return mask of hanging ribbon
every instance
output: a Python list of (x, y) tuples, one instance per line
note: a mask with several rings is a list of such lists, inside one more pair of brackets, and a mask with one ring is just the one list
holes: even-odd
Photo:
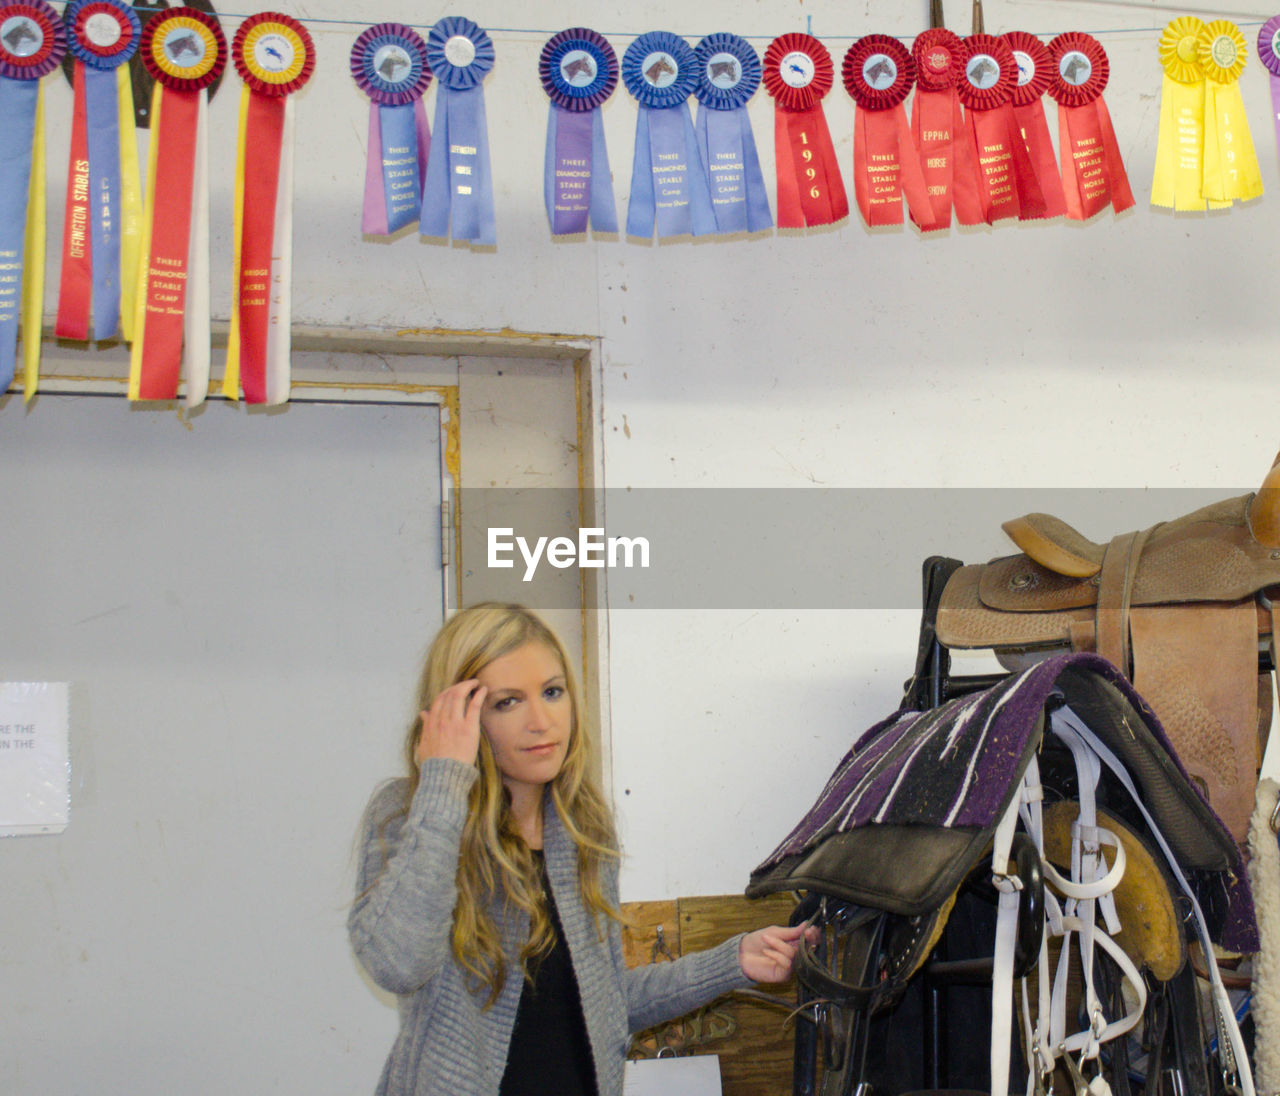
[(1257, 49), (1263, 65), (1268, 70), (1277, 144), (1277, 149), (1280, 150), (1280, 14), (1268, 20), (1260, 30), (1257, 41)]
[(1235, 200), (1247, 201), (1262, 196), (1263, 187), (1259, 166), (1238, 82), (1247, 62), (1247, 47), (1239, 28), (1229, 21), (1217, 20), (1205, 25), (1197, 39), (1198, 59), (1205, 76), (1205, 101), (1204, 196), (1211, 202), (1229, 203)]
[(398, 23), (383, 23), (368, 28), (357, 37), (350, 55), (350, 69), (358, 87), (370, 97), (370, 109), (361, 233), (387, 237), (419, 221), (430, 145), (430, 134), (422, 98), (432, 79), (424, 40), (413, 29)]
[(870, 226), (902, 224), (904, 197), (914, 222), (933, 228), (933, 210), (903, 104), (915, 83), (917, 70), (910, 54), (897, 39), (875, 33), (859, 39), (846, 51), (842, 68), (843, 84), (855, 103), (854, 180), (856, 200), (865, 223)]
[(1062, 183), (1042, 99), (1052, 79), (1053, 65), (1048, 49), (1039, 39), (1025, 32), (1009, 32), (1001, 36), (1012, 51), (1017, 68), (1017, 79), (1011, 98), (1015, 118), (1027, 151), (1035, 178), (1045, 203), (1044, 217), (1055, 218), (1066, 215), (1066, 206)]
[[(55, 330), (57, 338), (102, 341), (114, 337), (121, 323), (121, 286), (137, 281), (136, 248), (132, 252), (133, 267), (124, 266), (123, 232), (127, 222), (137, 222), (139, 199), (137, 191), (136, 134), (132, 109), (126, 117), (121, 114), (120, 72), (137, 50), (142, 29), (138, 17), (123, 0), (74, 0), (64, 11), (69, 49), (75, 59), (73, 74), (73, 115), (64, 222), (60, 288)], [(126, 142), (136, 143), (128, 195), (136, 207), (126, 213), (121, 151)]]
[(209, 322), (207, 109), (207, 88), (221, 75), (226, 63), (226, 41), (215, 18), (194, 8), (176, 6), (151, 17), (143, 30), (139, 55), (154, 80), (148, 165), (147, 212), (143, 237), (129, 387), (130, 400), (162, 400), (176, 398), (180, 371), (185, 373), (187, 406), (203, 402), (208, 388), (210, 339)]
[(930, 28), (916, 37), (911, 54), (916, 66), (916, 90), (912, 107), (912, 133), (919, 155), (932, 207), (932, 219), (927, 223), (915, 222), (925, 231), (947, 229), (950, 225), (953, 205), (959, 223), (965, 225), (982, 224), (984, 220), (979, 194), (976, 151), (964, 123), (960, 102), (955, 88), (961, 44), (958, 36), (945, 28)]
[(1012, 217), (1023, 219), (1041, 218), (1046, 215), (1047, 207), (1013, 112), (1012, 95), (1017, 82), (1017, 64), (1007, 43), (992, 35), (976, 34), (962, 40), (959, 61), (961, 74), (957, 79), (957, 92), (966, 110), (966, 120), (977, 154), (983, 219), (990, 224)]
[(244, 84), (241, 95), (234, 210), (232, 308), (222, 395), (235, 400), (242, 387), (246, 404), (279, 404), (288, 400), (290, 385), (292, 212), (294, 161), (294, 102), (290, 96), (311, 77), (315, 62), (314, 47), (306, 28), (289, 16), (265, 11), (243, 21), (232, 43), (232, 58)]
[(773, 222), (753, 133), (745, 106), (760, 85), (762, 67), (753, 47), (742, 37), (721, 33), (704, 37), (696, 48), (698, 82), (694, 92), (700, 103), (695, 129), (703, 163), (706, 169), (717, 229), (720, 233), (764, 231), (772, 227)]
[(625, 86), (639, 104), (626, 232), (630, 236), (649, 240), (656, 231), (659, 238), (715, 233), (717, 226), (687, 99), (698, 82), (698, 64), (694, 52), (682, 38), (666, 32), (649, 32), (634, 40), (624, 53), (621, 69)]
[(827, 50), (819, 40), (806, 34), (787, 34), (772, 41), (764, 56), (763, 83), (775, 102), (775, 155), (777, 175), (778, 226), (782, 228), (820, 225), (838, 222), (848, 216), (848, 201), (828, 127), (821, 103), (834, 81), (834, 68)]
[(547, 41), (540, 56), (539, 69), (542, 84), (550, 99), (544, 167), (544, 201), (553, 236), (584, 234), (589, 223), (596, 232), (617, 233), (618, 223), (600, 107), (615, 91), (619, 70), (615, 52), (605, 38), (591, 29), (577, 28), (562, 31)]
[(59, 65), (66, 47), (63, 25), (53, 8), (42, 0), (0, 6), (0, 395), (8, 389), (16, 373), (18, 328), (21, 324), (23, 343), (24, 399), (30, 400), (36, 392), (41, 337), (45, 235), (45, 153), (41, 78)]
[(1117, 213), (1134, 206), (1134, 201), (1107, 108), (1102, 96), (1110, 73), (1105, 51), (1097, 40), (1083, 33), (1069, 32), (1055, 38), (1048, 46), (1054, 67), (1049, 93), (1059, 105), (1059, 153), (1068, 217), (1077, 220), (1088, 219), (1111, 205)]
[[(1181, 210), (1202, 210), (1206, 207), (1203, 189), (1204, 165), (1204, 108), (1205, 96), (1204, 73), (1198, 58), (1198, 40), (1205, 23), (1190, 16), (1173, 19), (1162, 32), (1158, 48), (1163, 71), (1159, 126), (1151, 198), (1152, 205)], [(1225, 206), (1230, 203), (1212, 202), (1211, 207)]]
[(496, 243), (492, 179), (482, 81), (494, 64), (495, 52), (489, 36), (475, 23), (461, 17), (447, 17), (435, 23), (427, 38), (427, 60), (438, 84), (434, 130), (438, 153), (428, 159), (419, 232), (425, 236), (466, 241), (488, 247)]

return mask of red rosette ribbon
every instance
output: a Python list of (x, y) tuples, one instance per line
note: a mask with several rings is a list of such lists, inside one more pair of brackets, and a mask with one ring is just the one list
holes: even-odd
[(957, 77), (957, 93), (966, 110), (966, 122), (975, 147), (984, 220), (991, 225), (1012, 216), (1024, 219), (1045, 217), (1046, 206), (1013, 112), (1012, 96), (1017, 80), (1017, 66), (1010, 47), (999, 37), (977, 34), (962, 40)]
[(1012, 51), (1017, 65), (1017, 82), (1012, 93), (1013, 111), (1045, 203), (1045, 216), (1052, 219), (1066, 214), (1066, 205), (1061, 178), (1041, 98), (1052, 82), (1053, 62), (1048, 49), (1039, 39), (1028, 33), (1015, 31), (1002, 36)]
[(932, 228), (933, 213), (919, 159), (903, 105), (916, 81), (915, 63), (905, 47), (895, 38), (877, 34), (858, 39), (845, 54), (842, 69), (843, 83), (855, 103), (854, 179), (856, 200), (865, 223), (870, 226), (902, 224), (904, 196), (915, 222)]
[(164, 400), (176, 398), (180, 372), (185, 372), (187, 405), (200, 404), (207, 395), (210, 351), (208, 237), (207, 89), (221, 76), (227, 61), (227, 44), (217, 19), (205, 12), (191, 7), (174, 7), (154, 15), (143, 28), (138, 52), (154, 82), (151, 113), (152, 136), (149, 150), (147, 212), (132, 352), (129, 394), (131, 399)]
[(294, 105), (290, 94), (305, 85), (315, 67), (315, 49), (310, 35), (300, 21), (276, 12), (262, 12), (245, 19), (232, 42), (232, 58), (243, 83), (236, 161), (231, 324), (221, 393), (233, 400), (243, 391), (246, 404), (277, 404), (287, 400), (290, 386), (290, 329)]
[(762, 81), (775, 102), (775, 152), (778, 188), (778, 227), (785, 228), (835, 223), (848, 215), (848, 202), (821, 101), (834, 83), (834, 68), (827, 50), (818, 39), (806, 34), (787, 34), (774, 40), (764, 54)]
[(1085, 221), (1106, 209), (1109, 204), (1118, 213), (1135, 204), (1107, 107), (1102, 97), (1110, 73), (1104, 48), (1094, 37), (1075, 31), (1057, 36), (1048, 46), (1053, 65), (1049, 94), (1058, 102), (1060, 163), (1068, 218)]
[(932, 208), (932, 217), (928, 226), (917, 221), (921, 228), (941, 230), (949, 227), (953, 205), (959, 223), (965, 225), (983, 224), (984, 217), (979, 188), (976, 152), (965, 124), (956, 86), (962, 41), (955, 33), (943, 28), (932, 28), (917, 36), (911, 50), (918, 77), (912, 108), (912, 133), (919, 155)]

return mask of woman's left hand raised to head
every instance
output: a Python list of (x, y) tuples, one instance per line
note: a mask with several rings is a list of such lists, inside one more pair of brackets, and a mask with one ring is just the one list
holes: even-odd
[(740, 942), (739, 955), (740, 965), (745, 976), (756, 982), (769, 983), (784, 982), (790, 977), (798, 951), (801, 934), (808, 933), (812, 942), (816, 941), (819, 930), (805, 924), (790, 927), (770, 926), (745, 935)]

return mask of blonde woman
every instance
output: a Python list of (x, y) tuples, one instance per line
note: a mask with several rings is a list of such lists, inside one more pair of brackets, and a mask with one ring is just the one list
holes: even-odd
[(628, 1034), (691, 1010), (725, 992), (758, 981), (784, 981), (790, 974), (801, 928), (768, 927), (674, 962), (627, 970), (622, 957), (617, 894), (618, 855), (611, 816), (588, 766), (589, 741), (570, 664), (560, 640), (541, 619), (520, 606), (483, 604), (462, 611), (449, 621), (432, 644), (421, 678), (416, 718), (406, 742), (410, 776), (379, 787), (365, 814), (357, 896), (348, 920), (351, 945), (375, 983), (400, 995), (400, 1029), (376, 1092), (381, 1096), (621, 1096)]

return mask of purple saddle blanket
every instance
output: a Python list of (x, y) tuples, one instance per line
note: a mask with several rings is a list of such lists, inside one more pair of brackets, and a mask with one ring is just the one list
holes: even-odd
[[(1244, 862), (1229, 833), (1187, 775), (1150, 708), (1108, 661), (1089, 654), (1068, 654), (1046, 659), (986, 690), (958, 698), (927, 712), (900, 710), (865, 732), (840, 762), (813, 806), (773, 852), (752, 872), (747, 894), (753, 897), (780, 891), (805, 890), (912, 917), (936, 910), (987, 854), (994, 828), (1014, 798), (1030, 759), (1040, 750), (1042, 775), (1054, 771), (1044, 752), (1048, 710), (1067, 703), (1124, 766), (1195, 891), (1215, 943), (1238, 953), (1258, 950), (1256, 923)], [(1128, 794), (1104, 772), (1103, 803), (1123, 813)], [(1046, 777), (1046, 795), (1070, 793), (1070, 775), (1052, 790)]]

